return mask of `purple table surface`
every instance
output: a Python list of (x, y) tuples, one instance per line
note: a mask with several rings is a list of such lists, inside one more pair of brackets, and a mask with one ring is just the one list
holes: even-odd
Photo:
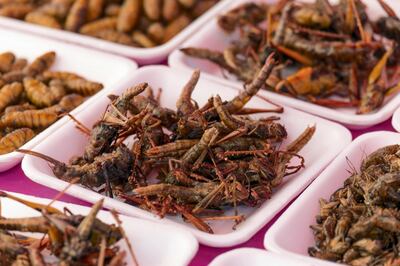
[[(6, 172), (0, 174), (0, 189), (10, 191), (47, 198), (52, 198), (57, 195), (57, 191), (42, 186), (33, 182), (26, 177), (23, 172), (20, 165), (19, 165)], [(240, 245), (228, 248), (214, 248), (201, 245), (198, 252), (190, 265), (197, 266), (206, 265), (212, 261), (216, 256), (233, 249), (243, 247), (250, 247), (263, 249), (263, 239), (266, 232), (279, 217), (284, 210), (283, 210), (270, 222), (254, 236), (248, 241)], [(385, 122), (364, 130), (352, 130), (353, 139), (364, 133), (383, 130), (394, 131), (389, 120)], [(85, 202), (70, 196), (65, 195), (60, 200), (71, 203), (85, 205), (89, 204)]]

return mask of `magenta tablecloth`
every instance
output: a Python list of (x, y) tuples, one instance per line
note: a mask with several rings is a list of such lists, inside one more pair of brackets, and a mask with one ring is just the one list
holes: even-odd
[[(0, 189), (32, 195), (40, 197), (51, 198), (55, 196), (57, 192), (53, 190), (37, 184), (29, 180), (22, 171), (20, 165), (19, 165), (6, 172), (0, 174)], [(248, 247), (263, 248), (263, 242), (264, 234), (280, 215), (279, 214), (269, 223), (252, 238), (244, 244), (229, 248), (213, 248), (204, 246), (200, 246), (199, 251), (190, 265), (207, 265), (213, 259), (220, 254), (235, 248), (242, 247)], [(365, 130), (352, 130), (353, 138), (355, 138), (362, 134), (374, 131), (385, 130), (394, 131), (389, 120), (386, 122)], [(78, 199), (68, 196), (63, 196), (61, 200), (72, 203), (86, 205), (87, 203)]]

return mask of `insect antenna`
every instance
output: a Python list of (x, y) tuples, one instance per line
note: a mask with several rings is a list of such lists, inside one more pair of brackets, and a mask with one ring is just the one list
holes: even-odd
[(16, 152), (18, 152), (34, 156), (42, 159), (45, 160), (54, 165), (58, 165), (63, 164), (63, 163), (51, 157), (41, 153), (35, 151), (23, 149), (17, 149)]
[(122, 223), (120, 219), (119, 218), (118, 213), (114, 210), (110, 210), (110, 211), (114, 218), (117, 223), (119, 229), (124, 239), (125, 240), (128, 247), (129, 252), (133, 260), (134, 264), (134, 265), (139, 266), (138, 262), (136, 258), (135, 254), (133, 250), (133, 248), (126, 234), (124, 229), (123, 229), (121, 225)]

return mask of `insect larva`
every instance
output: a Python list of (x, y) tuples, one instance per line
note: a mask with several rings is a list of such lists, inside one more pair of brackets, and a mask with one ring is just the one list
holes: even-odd
[(0, 72), (4, 72), (3, 73), (10, 71), (11, 68), (15, 60), (15, 56), (13, 53), (9, 52), (5, 52), (0, 54)]
[(164, 38), (165, 31), (164, 26), (160, 23), (152, 23), (147, 29), (147, 33), (151, 39), (157, 42), (157, 43), (161, 43)]
[(170, 21), (177, 17), (180, 12), (180, 7), (177, 1), (178, 0), (164, 0), (163, 7), (162, 11), (163, 17), (166, 21)]
[(2, 80), (6, 82), (4, 83), (22, 82), (25, 76), (25, 73), (23, 71), (19, 70), (16, 70), (8, 72), (2, 76)]
[(43, 128), (47, 127), (53, 123), (58, 119), (58, 115), (54, 113), (37, 110), (27, 110), (20, 112), (13, 112), (4, 114), (0, 120), (0, 127), (5, 128), (5, 127), (20, 128), (26, 127), (31, 128)]
[(11, 71), (21, 71), (27, 66), (28, 62), (25, 58), (19, 58), (15, 60), (10, 70)]
[(128, 45), (134, 45), (134, 43), (130, 36), (124, 33), (113, 30), (103, 30), (101, 31), (92, 33), (89, 35), (95, 37), (109, 41), (114, 42), (121, 44)]
[(180, 4), (186, 8), (191, 8), (197, 3), (195, 2), (199, 2), (201, 1), (193, 0), (178, 0)]
[(133, 41), (140, 45), (142, 47), (148, 48), (156, 46), (156, 43), (151, 40), (148, 36), (139, 31), (134, 31), (132, 35), (132, 37)]
[(4, 109), (4, 113), (19, 112), (27, 110), (33, 110), (37, 108), (35, 106), (28, 103), (23, 103), (25, 104), (12, 105), (8, 106)]
[(23, 88), (21, 84), (22, 83), (14, 82), (16, 83), (8, 84), (6, 85), (1, 88), (0, 93), (0, 111), (3, 111), (8, 105), (13, 103), (17, 101), (22, 93), (23, 92)]
[(27, 14), (33, 10), (33, 6), (29, 4), (15, 4), (13, 3), (0, 8), (0, 16), (4, 16), (13, 18), (18, 19), (24, 19), (24, 18)]
[(106, 30), (115, 30), (116, 28), (117, 22), (117, 18), (115, 17), (111, 17), (109, 18), (105, 18), (101, 19), (88, 23), (84, 25), (80, 28), (80, 33), (85, 34), (89, 34), (95, 33), (99, 31)]
[(82, 77), (74, 73), (65, 71), (44, 71), (42, 75), (45, 80), (56, 79), (62, 80), (79, 79), (83, 79)]
[(97, 19), (101, 16), (104, 4), (104, 0), (89, 0), (88, 6), (87, 17), (87, 21), (92, 21)]
[(140, 4), (140, 0), (125, 0), (122, 6), (118, 16), (117, 26), (117, 30), (120, 32), (128, 32), (132, 30), (136, 25), (138, 21), (139, 18), (141, 5)]
[(84, 96), (88, 96), (92, 95), (96, 93), (103, 88), (102, 84), (81, 79), (74, 79), (72, 80), (65, 80), (63, 83), (68, 91), (73, 93), (77, 93)]
[(150, 20), (158, 21), (160, 19), (161, 13), (161, 1), (159, 0), (143, 0), (143, 8), (145, 13)]
[(35, 24), (48, 27), (57, 29), (61, 29), (61, 26), (59, 22), (53, 17), (40, 12), (34, 11), (35, 12), (31, 12), (25, 16), (25, 21)]
[(65, 94), (65, 92), (62, 86), (55, 84), (51, 84), (48, 86), (38, 80), (30, 78), (25, 78), (23, 82), (26, 93), (28, 98), (30, 102), (39, 107), (47, 107), (52, 105), (59, 101)]
[(111, 17), (117, 17), (119, 14), (121, 7), (120, 5), (116, 4), (108, 4), (110, 5), (106, 5), (108, 6), (106, 7), (104, 12), (106, 16)]
[(73, 32), (77, 32), (82, 25), (86, 22), (86, 18), (88, 9), (88, 0), (76, 0), (72, 6), (70, 10), (66, 19), (65, 25), (65, 29)]
[(56, 53), (52, 51), (44, 54), (35, 59), (27, 68), (26, 70), (27, 74), (31, 76), (35, 76), (50, 68), (53, 64), (55, 60), (56, 54)]
[(4, 154), (9, 153), (17, 149), (22, 146), (30, 140), (35, 136), (35, 134), (33, 130), (29, 128), (20, 128), (9, 133), (2, 138), (0, 140), (0, 154)]
[(189, 17), (185, 15), (181, 15), (170, 23), (165, 29), (165, 33), (163, 43), (167, 42), (188, 25), (190, 24), (190, 19)]

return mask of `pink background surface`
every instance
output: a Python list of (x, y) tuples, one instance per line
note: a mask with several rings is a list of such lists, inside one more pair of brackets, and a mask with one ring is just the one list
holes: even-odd
[[(40, 197), (49, 198), (54, 197), (57, 193), (56, 191), (37, 184), (29, 180), (22, 171), (20, 165), (17, 166), (4, 173), (0, 173), (0, 189), (10, 191), (17, 192)], [(229, 248), (213, 248), (200, 245), (199, 252), (198, 252), (190, 265), (198, 266), (207, 264), (213, 260), (218, 255), (230, 250), (241, 247), (246, 247), (263, 248), (263, 242), (264, 234), (273, 223), (279, 218), (280, 214), (278, 214), (275, 218), (256, 234), (253, 238), (241, 245)], [(353, 139), (364, 133), (382, 130), (394, 131), (389, 120), (386, 122), (364, 130), (352, 130)], [(85, 205), (89, 204), (85, 202), (70, 196), (64, 196), (60, 199), (66, 202)]]

